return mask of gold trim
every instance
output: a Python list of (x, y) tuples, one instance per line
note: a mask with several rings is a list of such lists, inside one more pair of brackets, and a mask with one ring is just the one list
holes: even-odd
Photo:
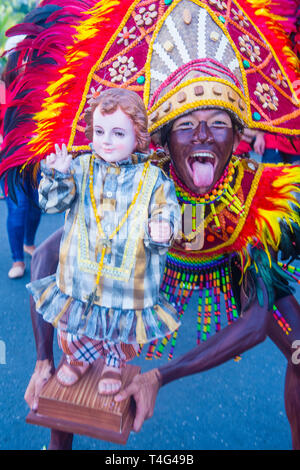
[[(236, 86), (221, 78), (199, 77), (186, 81), (167, 93), (148, 111), (150, 125), (149, 130), (150, 133), (162, 125), (178, 116), (182, 110), (193, 110), (199, 106), (209, 106), (210, 104), (219, 105), (215, 103), (220, 103), (221, 106), (229, 109), (239, 116), (243, 122), (248, 122), (247, 111), (247, 107), (246, 98)], [(202, 87), (203, 91), (200, 98), (198, 87)]]
[[(253, 179), (250, 190), (244, 204), (244, 216), (240, 218), (238, 224), (237, 224), (233, 233), (229, 239), (216, 247), (204, 250), (197, 250), (193, 251), (193, 254), (201, 253), (201, 260), (211, 259), (211, 256), (207, 256), (212, 253), (219, 253), (219, 251), (233, 244), (237, 239), (243, 227), (247, 220), (247, 218), (253, 198), (255, 195), (257, 187), (263, 171), (263, 166), (260, 164)], [(239, 165), (238, 167), (239, 171), (233, 190), (236, 193), (240, 186), (243, 178), (245, 169), (244, 168), (247, 164), (247, 162), (243, 160), (239, 160)], [(223, 202), (222, 204), (218, 205), (216, 209), (217, 214), (221, 213), (226, 206)], [(211, 212), (205, 219), (205, 227), (212, 221), (213, 217)], [(180, 250), (173, 250), (180, 254)]]
[[(224, 25), (218, 18), (215, 13), (211, 10), (209, 6), (197, 0), (189, 0), (201, 8), (204, 8), (211, 17), (214, 22), (218, 25), (229, 42), (233, 50), (238, 61), (240, 70), (242, 77), (243, 85), (245, 93), (245, 100), (247, 104), (248, 111), (249, 115), (251, 112), (250, 103), (250, 99), (249, 95), (247, 82), (246, 73), (243, 66), (241, 57), (240, 53)], [(160, 19), (157, 23), (156, 28), (152, 36), (148, 51), (147, 58), (145, 65), (145, 75), (144, 102), (147, 108), (149, 103), (150, 95), (150, 86), (151, 80), (150, 65), (152, 57), (153, 50), (153, 46), (157, 36), (161, 29), (163, 25), (166, 18), (171, 14), (173, 10), (182, 0), (175, 0), (165, 13)]]
[[(104, 264), (102, 269), (105, 277), (114, 279), (128, 281), (132, 268), (135, 261), (135, 255), (137, 247), (136, 241), (144, 229), (143, 223), (144, 219), (141, 215), (146, 214), (150, 198), (158, 176), (159, 169), (153, 165), (148, 165), (146, 171), (140, 193), (133, 212), (133, 220), (131, 230), (128, 235), (125, 247), (121, 266), (117, 267)], [(81, 197), (79, 210), (81, 215), (78, 219), (78, 261), (80, 269), (91, 274), (97, 274), (98, 270), (98, 263), (87, 258), (82, 258), (81, 247), (81, 243), (85, 242), (86, 250), (86, 256), (89, 256), (87, 230), (85, 225), (84, 212), (84, 197), (88, 173), (88, 163), (82, 159), (89, 157), (86, 154), (81, 160), (83, 167), (84, 177), (84, 181), (82, 185)], [(116, 228), (109, 238), (115, 233)], [(80, 239), (83, 234), (84, 240)], [(81, 228), (83, 233), (79, 232)], [(135, 244), (134, 248), (131, 247)]]
[(123, 28), (130, 16), (135, 7), (141, 0), (135, 0), (133, 4), (129, 8), (126, 14), (121, 22), (115, 32), (107, 43), (98, 60), (95, 64), (91, 69), (89, 73), (88, 78), (86, 82), (81, 101), (79, 107), (72, 124), (72, 128), (71, 133), (68, 144), (68, 150), (72, 147), (75, 137), (76, 133), (76, 127), (80, 116), (84, 108), (86, 101), (86, 97), (89, 91), (90, 85), (94, 74), (98, 66), (106, 55), (120, 32)]
[[(241, 113), (238, 116), (243, 119), (248, 127), (253, 128), (261, 129), (272, 132), (278, 132), (285, 135), (300, 135), (300, 129), (291, 129), (279, 127), (275, 127), (272, 123), (277, 121), (281, 122), (286, 121), (287, 117), (291, 119), (296, 119), (300, 114), (300, 109), (276, 119), (270, 121), (270, 123), (255, 121), (252, 119), (251, 102), (249, 94), (249, 90), (246, 71), (243, 66), (242, 57), (237, 47), (229, 35), (225, 26), (218, 18), (215, 12), (212, 11), (209, 6), (197, 0), (189, 0), (200, 7), (204, 8), (212, 18), (214, 22), (218, 25), (228, 40), (235, 53), (236, 57), (238, 61), (242, 78), (245, 95), (244, 99), (247, 105), (247, 118), (242, 118)], [(152, 36), (149, 46), (145, 68), (144, 102), (147, 109), (150, 99), (151, 70), (150, 66), (152, 58), (153, 48), (154, 43), (163, 25), (166, 18), (171, 14), (173, 10), (182, 0), (175, 0), (172, 4), (156, 24), (156, 28)], [(177, 118), (180, 114), (192, 109), (195, 106), (220, 106), (231, 111), (236, 112), (236, 108), (233, 108), (228, 101), (221, 101), (213, 100), (207, 101), (203, 100), (189, 105), (189, 106), (180, 108), (149, 128), (150, 133), (173, 118)], [(295, 100), (299, 101), (296, 97), (290, 81), (284, 72), (282, 67), (278, 60), (274, 50), (258, 28), (254, 24), (249, 17), (245, 14), (257, 32), (264, 40), (269, 47), (274, 59), (276, 63), (287, 80), (291, 91)], [(236, 1), (236, 6), (244, 11)], [(147, 112), (151, 113), (151, 109)]]
[(269, 48), (273, 56), (273, 58), (278, 66), (281, 72), (288, 82), (289, 88), (294, 98), (298, 103), (299, 106), (300, 104), (300, 100), (297, 96), (289, 78), (285, 72), (285, 71), (278, 58), (273, 48), (269, 42), (261, 31), (255, 24), (236, 0), (235, 0), (236, 6), (242, 11), (256, 31), (267, 45)]

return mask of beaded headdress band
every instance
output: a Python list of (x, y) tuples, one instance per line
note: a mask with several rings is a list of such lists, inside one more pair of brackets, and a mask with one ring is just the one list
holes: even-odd
[[(33, 122), (30, 116), (22, 134), (13, 129), (6, 141), (7, 157), (0, 167), (0, 174), (12, 168), (38, 162), (48, 153), (52, 151), (55, 143), (67, 142), (69, 149), (75, 151), (89, 150), (85, 129), (84, 114), (90, 103), (102, 90), (112, 87), (123, 87), (137, 92), (143, 97), (149, 117), (149, 130), (153, 133), (166, 123), (193, 109), (216, 106), (227, 110), (246, 126), (294, 136), (300, 135), (300, 103), (292, 83), (299, 83), (300, 77), (287, 37), (275, 23), (271, 13), (266, 17), (257, 13), (262, 0), (121, 0), (109, 0), (97, 2), (93, 0), (44, 0), (40, 6), (63, 5), (61, 12), (55, 11), (53, 21), (47, 21), (47, 36), (44, 30), (38, 29), (35, 37), (32, 26), (25, 41), (27, 55), (32, 36), (32, 51), (40, 47), (44, 57), (55, 58), (47, 66), (34, 63), (31, 70), (30, 59), (24, 77), (20, 77), (18, 90), (27, 91), (36, 99), (30, 101), (31, 113), (35, 115)], [(59, 14), (64, 19), (72, 16), (71, 24), (62, 29), (59, 20)], [(69, 6), (73, 3), (83, 11), (75, 17)], [(17, 95), (16, 103), (22, 111), (22, 99)], [(24, 110), (28, 112), (28, 102), (24, 101)], [(264, 9), (259, 11), (268, 12), (265, 4)], [(58, 41), (65, 42), (65, 47)], [(267, 24), (273, 24), (273, 29)]]
[[(128, 87), (142, 94), (148, 112), (150, 133), (188, 111), (203, 107), (217, 106), (232, 112), (237, 120), (249, 127), (290, 134), (300, 134), (300, 103), (289, 80), (270, 45), (264, 39), (249, 17), (234, 0), (230, 1), (168, 0), (164, 1), (136, 1), (132, 3), (125, 16), (102, 55), (88, 77), (89, 90), (83, 98), (79, 108), (83, 114), (87, 102), (91, 97), (91, 90), (100, 90), (112, 86)], [(72, 125), (72, 134), (68, 144), (76, 149), (81, 147), (83, 122), (78, 113)]]

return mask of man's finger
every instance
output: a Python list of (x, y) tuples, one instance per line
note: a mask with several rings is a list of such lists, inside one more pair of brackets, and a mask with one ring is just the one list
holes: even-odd
[(146, 418), (144, 407), (136, 405), (136, 414), (133, 425), (133, 429), (135, 432), (139, 432)]
[(36, 412), (38, 409), (38, 396), (36, 395), (35, 394), (33, 402), (32, 407), (31, 406), (32, 411)]
[(132, 383), (129, 385), (117, 394), (114, 398), (115, 401), (118, 402), (122, 401), (134, 394), (136, 393), (137, 389), (135, 385), (135, 384)]
[(32, 406), (34, 399), (34, 394), (32, 390), (32, 386), (31, 388), (30, 385), (29, 385), (25, 393), (24, 398), (29, 407), (32, 408)]

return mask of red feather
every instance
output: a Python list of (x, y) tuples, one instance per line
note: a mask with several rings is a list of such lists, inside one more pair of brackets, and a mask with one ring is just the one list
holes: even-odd
[(299, 21), (299, 0), (284, 0), (284, 2), (279, 2), (279, 0), (239, 0), (240, 5), (249, 17), (262, 33), (272, 47), (276, 54), (291, 82), (294, 83), (300, 79), (300, 69), (299, 60), (297, 56), (297, 51), (293, 42), (291, 35), (297, 31), (297, 20)]

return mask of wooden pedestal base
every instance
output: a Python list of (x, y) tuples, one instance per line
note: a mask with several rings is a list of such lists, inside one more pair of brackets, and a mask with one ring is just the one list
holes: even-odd
[[(47, 382), (41, 393), (39, 400), (38, 409), (36, 413), (30, 411), (26, 419), (27, 423), (35, 424), (75, 434), (82, 434), (99, 439), (121, 444), (126, 444), (130, 432), (132, 428), (134, 416), (134, 404), (132, 400), (128, 399), (116, 404), (112, 396), (99, 395), (97, 388), (103, 365), (102, 360), (98, 360), (93, 365), (75, 385), (65, 387), (59, 384), (55, 375)], [(132, 380), (134, 376), (140, 372), (140, 368), (136, 366), (127, 365), (122, 371), (122, 388), (126, 387)]]

